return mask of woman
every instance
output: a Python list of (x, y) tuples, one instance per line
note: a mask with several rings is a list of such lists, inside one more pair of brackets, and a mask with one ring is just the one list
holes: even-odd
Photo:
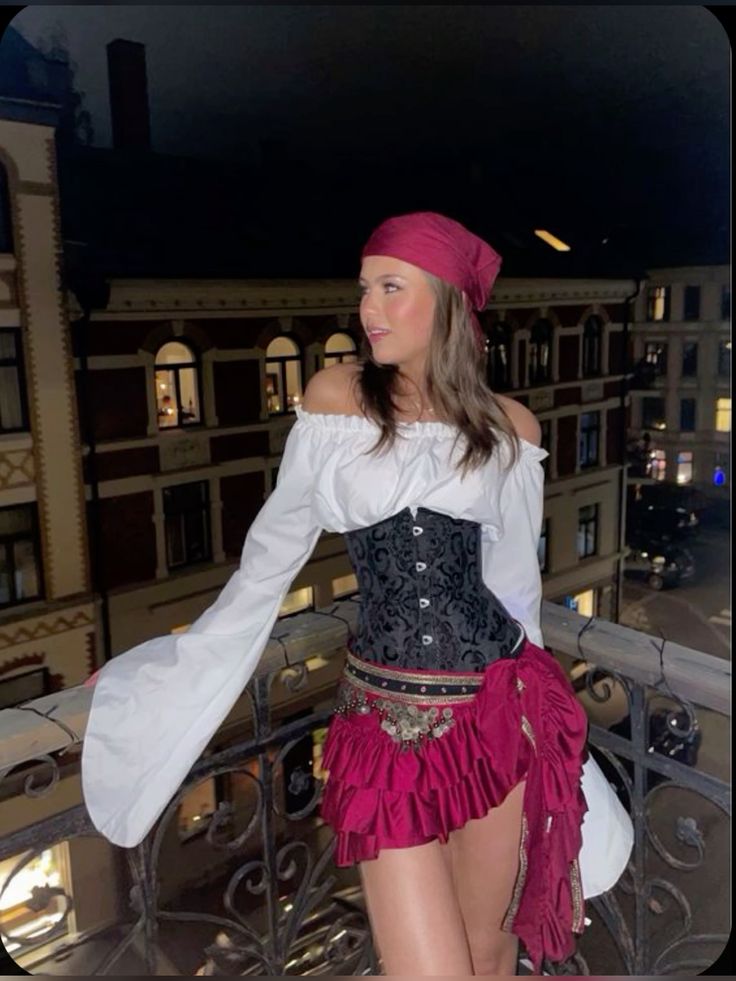
[[(387, 974), (514, 974), (519, 936), (534, 964), (569, 957), (584, 921), (583, 897), (612, 886), (628, 859), (631, 831), (607, 786), (587, 764), (581, 787), (587, 722), (560, 667), (542, 647), (540, 625), (541, 582), (536, 554), (543, 505), (539, 425), (524, 406), (491, 393), (484, 382), (483, 335), (472, 310), (484, 307), (502, 261), (493, 249), (456, 222), (430, 212), (391, 218), (375, 231), (363, 251), (361, 321), (372, 347), (361, 364), (335, 366), (313, 376), (286, 443), (276, 487), (248, 531), (239, 570), (188, 633), (149, 641), (105, 665), (96, 686), (84, 745), (82, 786), (95, 826), (113, 842), (132, 846), (147, 833), (253, 673), (290, 585), (324, 529), (343, 533), (359, 581), (361, 609), (322, 760), (328, 772), (321, 813), (337, 834), (336, 864), (359, 864), (376, 945)], [(600, 850), (586, 864), (581, 829), (586, 808), (595, 804), (601, 816), (590, 825)]]

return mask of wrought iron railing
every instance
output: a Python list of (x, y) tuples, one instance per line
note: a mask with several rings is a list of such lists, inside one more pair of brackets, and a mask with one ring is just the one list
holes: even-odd
[[(346, 628), (355, 629), (358, 603), (348, 598), (325, 610), (301, 614), (279, 623), (246, 694), (251, 707), (249, 731), (236, 742), (200, 759), (154, 829), (138, 848), (114, 851), (123, 858), (123, 912), (119, 920), (90, 931), (68, 931), (74, 897), (62, 886), (36, 886), (26, 905), (31, 910), (55, 909), (48, 926), (32, 934), (11, 933), (0, 919), (5, 945), (26, 969), (43, 971), (41, 951), (53, 962), (53, 972), (88, 975), (124, 973), (213, 974), (380, 974), (356, 872), (335, 869), (331, 861), (333, 842), (316, 814), (321, 785), (310, 764), (288, 768), (289, 757), (329, 721), (328, 707), (289, 721), (274, 721), (273, 684), (279, 677), (291, 692), (310, 690), (309, 658), (339, 657), (345, 648)], [(680, 973), (711, 965), (727, 942), (729, 902), (713, 894), (713, 870), (729, 868), (725, 829), (730, 818), (730, 783), (694, 764), (698, 745), (726, 770), (727, 739), (701, 732), (715, 719), (730, 718), (730, 663), (606, 621), (589, 620), (559, 606), (544, 603), (543, 626), (546, 643), (568, 668), (593, 718), (589, 737), (593, 750), (632, 815), (636, 835), (632, 858), (621, 881), (608, 893), (587, 903), (589, 925), (568, 965), (546, 966), (549, 973), (642, 975)], [(28, 822), (0, 839), (0, 863), (17, 855), (17, 862), (0, 886), (0, 906), (15, 877), (41, 852), (58, 843), (95, 834), (82, 804), (36, 820), (33, 807), (55, 794), (65, 760), (79, 750), (92, 690), (77, 687), (0, 713), (0, 773), (9, 794), (20, 778), (27, 801)], [(226, 777), (239, 779), (240, 798), (219, 799), (198, 840), (211, 856), (207, 875), (174, 896), (161, 894), (166, 871), (162, 848), (176, 825), (181, 800), (208, 780), (219, 786)], [(604, 725), (594, 719), (618, 701), (617, 725)], [(285, 806), (287, 790), (296, 806)]]

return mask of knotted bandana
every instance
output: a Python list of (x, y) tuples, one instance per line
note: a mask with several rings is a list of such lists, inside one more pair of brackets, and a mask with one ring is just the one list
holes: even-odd
[(433, 212), (418, 212), (387, 219), (371, 234), (362, 252), (362, 256), (385, 255), (408, 262), (455, 286), (465, 294), (468, 309), (481, 350), (484, 342), (483, 332), (473, 311), (484, 308), (501, 266), (502, 258), (492, 247), (454, 220)]

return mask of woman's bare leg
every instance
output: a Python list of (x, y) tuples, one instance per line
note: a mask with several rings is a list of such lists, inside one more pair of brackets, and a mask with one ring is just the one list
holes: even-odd
[(499, 807), (493, 809), (483, 818), (469, 821), (465, 826), (452, 832), (445, 847), (450, 853), (458, 904), (461, 910), (475, 975), (514, 976), (517, 970), (518, 941), (514, 934), (501, 930), (501, 924), (510, 904), (519, 868), (519, 853), (523, 796), (525, 784), (522, 780)]
[(462, 916), (452, 879), (452, 871), (443, 853), (444, 847), (437, 840), (427, 844), (408, 848), (382, 850), (376, 859), (360, 863), (361, 878), (373, 935), (387, 975), (442, 976), (469, 976), (474, 973)]

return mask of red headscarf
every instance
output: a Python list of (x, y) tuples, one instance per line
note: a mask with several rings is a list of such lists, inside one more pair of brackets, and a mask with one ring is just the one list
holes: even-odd
[(362, 252), (362, 258), (373, 255), (386, 255), (408, 262), (455, 286), (464, 293), (480, 348), (483, 349), (483, 333), (473, 311), (484, 308), (501, 266), (501, 256), (485, 242), (454, 220), (433, 212), (418, 212), (387, 219), (370, 236)]

